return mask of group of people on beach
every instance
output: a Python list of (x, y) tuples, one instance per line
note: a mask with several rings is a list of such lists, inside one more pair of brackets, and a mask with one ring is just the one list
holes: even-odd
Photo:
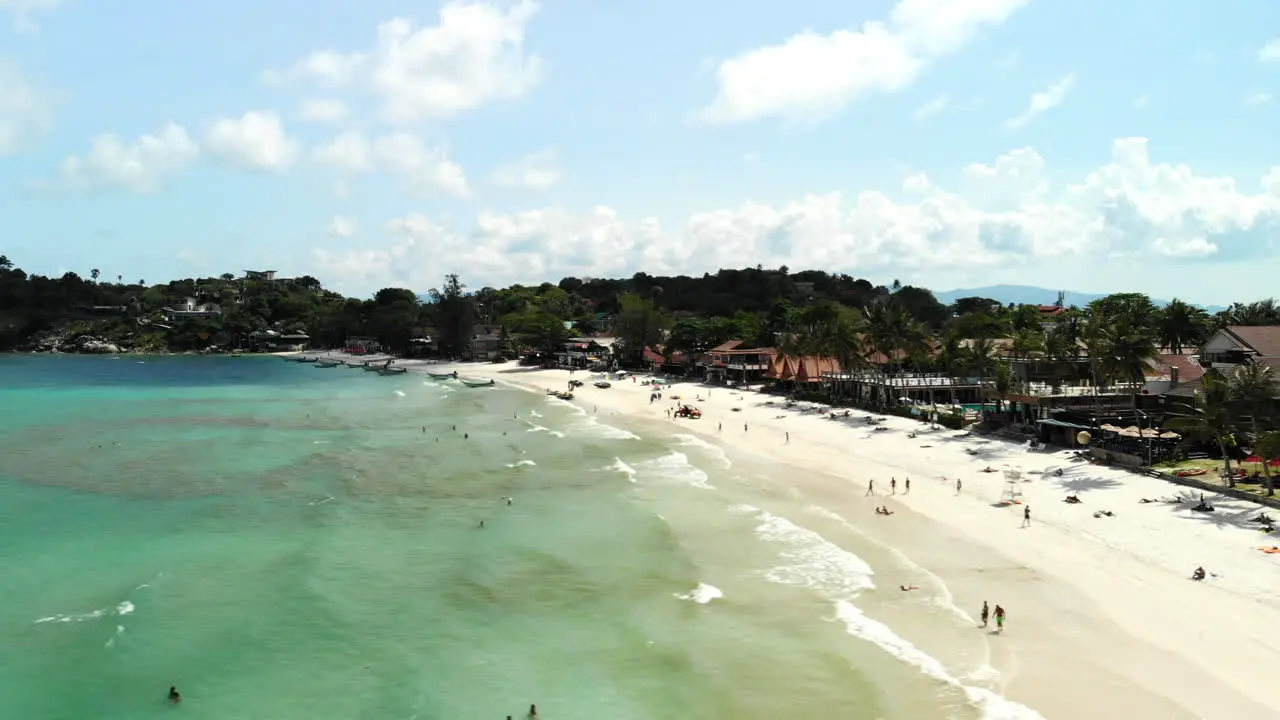
[[(994, 610), (994, 617), (997, 627), (997, 632), (1002, 632), (1004, 628), (1006, 613), (1003, 607), (997, 604)], [(989, 621), (993, 613), (990, 608), (987, 601), (984, 600), (980, 615), (981, 627), (985, 628), (989, 627)]]

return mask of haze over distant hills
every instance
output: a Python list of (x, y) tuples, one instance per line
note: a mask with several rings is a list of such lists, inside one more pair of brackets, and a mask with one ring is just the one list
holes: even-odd
[[(973, 297), (984, 297), (1006, 304), (1041, 304), (1048, 305), (1056, 302), (1058, 290), (1032, 286), (1012, 285), (995, 285), (983, 287), (942, 291), (935, 291), (935, 297), (944, 304), (953, 304), (958, 298)], [(1074, 306), (1083, 307), (1094, 300), (1105, 297), (1110, 293), (1092, 294), (1066, 290), (1064, 304), (1069, 307)], [(1222, 306), (1201, 306), (1207, 311), (1212, 313), (1227, 309)], [(1152, 298), (1153, 303), (1161, 307), (1168, 303), (1167, 299)]]

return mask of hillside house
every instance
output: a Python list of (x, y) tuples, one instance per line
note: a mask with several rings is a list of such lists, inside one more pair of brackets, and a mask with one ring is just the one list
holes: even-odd
[(222, 313), (221, 308), (215, 303), (201, 303), (195, 298), (189, 297), (179, 304), (163, 308), (162, 312), (167, 320), (171, 322), (186, 319), (209, 317), (219, 317)]

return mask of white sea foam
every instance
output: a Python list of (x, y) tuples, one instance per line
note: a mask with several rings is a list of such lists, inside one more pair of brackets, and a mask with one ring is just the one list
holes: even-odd
[(544, 416), (535, 409), (531, 409), (530, 414), (532, 417), (539, 418)]
[(406, 395), (403, 391), (399, 390), (395, 390), (394, 392), (397, 396), (401, 397), (405, 397)]
[(731, 467), (732, 463), (727, 456), (723, 449), (701, 438), (694, 435), (684, 434), (676, 434), (672, 436), (676, 441), (678, 445), (686, 447), (696, 447), (715, 457), (717, 461), (727, 468)]
[[(910, 559), (907, 555), (896, 548), (880, 543), (876, 543), (895, 557), (897, 561), (910, 569), (913, 575), (926, 578), (931, 588), (936, 590), (936, 594), (931, 596), (930, 601), (937, 607), (953, 615), (967, 625), (976, 625), (976, 619), (957, 605), (952, 594), (942, 578)], [(815, 514), (839, 523), (844, 527), (874, 542), (862, 530), (834, 512), (820, 506), (810, 505), (806, 509)]]
[(785, 546), (781, 556), (789, 562), (767, 571), (766, 578), (777, 583), (814, 589), (829, 597), (845, 599), (854, 597), (861, 591), (874, 588), (874, 571), (862, 558), (826, 540), (817, 533), (794, 524), (788, 520), (757, 508), (752, 508), (760, 522), (755, 532), (760, 538)]
[(545, 432), (559, 438), (564, 438), (565, 434), (560, 431), (550, 429), (544, 426), (539, 425), (529, 422), (530, 427), (526, 432)]
[(607, 439), (622, 440), (640, 440), (640, 437), (626, 430), (599, 422), (596, 418), (592, 417), (583, 424), (586, 434), (595, 437)]
[(105, 642), (104, 647), (109, 648), (113, 647), (117, 638), (119, 638), (125, 631), (125, 625), (117, 625), (114, 636), (110, 638)]
[(1032, 709), (1009, 700), (990, 690), (968, 686), (950, 674), (940, 662), (895, 633), (886, 625), (868, 617), (847, 600), (835, 600), (836, 619), (843, 622), (849, 634), (875, 644), (890, 654), (921, 671), (925, 675), (963, 691), (969, 702), (980, 711), (984, 720), (1045, 720), (1042, 716)]
[(516, 462), (506, 464), (505, 467), (514, 469), (515, 468), (530, 466), (536, 466), (536, 462), (532, 460), (523, 459)]
[(723, 598), (723, 592), (714, 586), (705, 583), (699, 582), (695, 589), (686, 593), (677, 593), (673, 595), (678, 599), (691, 601), (700, 604), (707, 604), (714, 600)]
[[(843, 622), (849, 634), (872, 643), (930, 677), (962, 690), (970, 704), (980, 710), (983, 720), (1044, 720), (1036, 711), (1006, 699), (991, 690), (966, 685), (946, 670), (943, 664), (894, 632), (890, 627), (867, 616), (851, 602), (862, 591), (874, 588), (872, 568), (858, 556), (825, 540), (818, 534), (765, 511), (745, 506), (736, 506), (730, 509), (742, 514), (752, 510), (761, 521), (756, 530), (757, 535), (766, 540), (782, 544), (788, 548), (782, 555), (793, 562), (767, 571), (766, 577), (773, 582), (811, 588), (834, 602), (837, 619)], [(844, 522), (842, 518), (823, 510), (825, 514)]]
[(702, 489), (715, 489), (710, 483), (707, 474), (691, 463), (686, 455), (677, 451), (673, 451), (664, 456), (638, 463), (635, 470), (643, 480), (650, 476), (663, 481), (673, 481)]
[(621, 458), (615, 457), (613, 463), (604, 470), (614, 471), (622, 473), (627, 477), (630, 482), (636, 483), (636, 470), (623, 461)]
[(131, 602), (126, 600), (118, 604), (113, 608), (103, 608), (86, 613), (72, 614), (60, 614), (39, 618), (33, 622), (39, 624), (56, 622), (61, 623), (83, 622), (112, 615), (123, 616), (132, 614), (136, 608)]

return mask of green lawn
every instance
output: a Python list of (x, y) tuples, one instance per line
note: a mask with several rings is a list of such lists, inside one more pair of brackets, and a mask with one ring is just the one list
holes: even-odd
[[(1174, 462), (1157, 463), (1154, 467), (1157, 471), (1173, 474), (1180, 470), (1205, 469), (1209, 471), (1203, 475), (1195, 476), (1196, 480), (1225, 487), (1227, 483), (1221, 477), (1224, 462), (1214, 459), (1199, 459)], [(1265, 483), (1242, 483), (1238, 481), (1235, 488), (1241, 491), (1266, 496)], [(1251, 475), (1256, 471), (1261, 472), (1263, 466), (1259, 463), (1240, 463), (1232, 462), (1232, 468), (1237, 471), (1242, 469)], [(1279, 474), (1276, 468), (1272, 468), (1273, 474)]]

